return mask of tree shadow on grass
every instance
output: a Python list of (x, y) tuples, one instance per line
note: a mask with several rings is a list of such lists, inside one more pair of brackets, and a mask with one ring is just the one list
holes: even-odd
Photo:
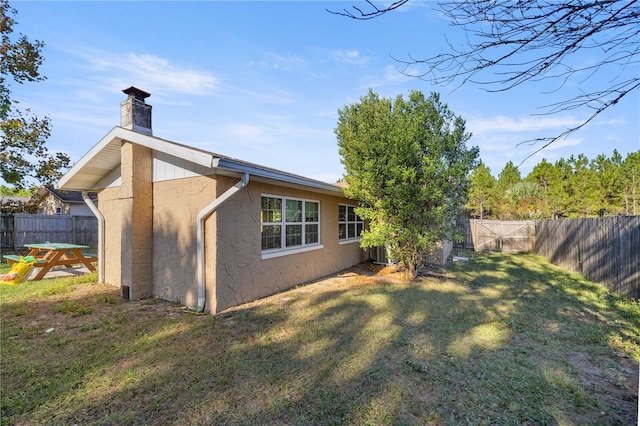
[[(2, 307), (3, 331), (3, 417), (14, 423), (151, 424), (306, 424), (323, 425), (364, 424), (635, 424), (637, 386), (627, 366), (638, 353), (638, 312), (607, 292), (595, 293), (590, 284), (533, 256), (472, 255), (469, 264), (452, 265), (445, 273), (446, 279), (421, 278), (411, 283), (387, 283), (348, 276), (323, 280), (212, 317), (188, 314), (179, 307), (163, 302), (114, 302), (108, 290), (88, 295), (73, 294), (55, 295), (29, 304), (27, 313), (9, 304)], [(69, 306), (93, 306), (93, 311), (76, 314), (60, 310), (65, 299)], [(46, 322), (59, 322), (55, 332), (47, 333)], [(14, 358), (20, 369), (5, 368)]]

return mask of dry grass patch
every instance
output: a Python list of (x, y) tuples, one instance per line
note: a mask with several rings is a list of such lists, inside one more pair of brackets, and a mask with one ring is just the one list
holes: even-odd
[(139, 302), (123, 302), (113, 287), (93, 284), (77, 279), (47, 281), (0, 289), (2, 424), (159, 424), (274, 425), (297, 424), (331, 425), (588, 424), (636, 424), (639, 355), (640, 351), (640, 306), (533, 256), (464, 253), (471, 262), (429, 271), (413, 282), (404, 282), (395, 270), (367, 264), (298, 288), (229, 310), (217, 316), (197, 315), (177, 305), (153, 299)]

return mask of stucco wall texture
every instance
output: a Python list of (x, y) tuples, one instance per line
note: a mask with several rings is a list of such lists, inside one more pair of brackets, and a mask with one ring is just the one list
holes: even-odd
[[(320, 194), (252, 181), (246, 187), (222, 204), (205, 222), (205, 311), (217, 313), (234, 306), (264, 297), (341, 270), (366, 260), (366, 254), (357, 243), (338, 244), (338, 204), (354, 204), (343, 197)], [(99, 193), (99, 206), (106, 220), (105, 245), (105, 281), (117, 285), (131, 285), (131, 299), (152, 295), (192, 307), (197, 306), (196, 221), (199, 212), (228, 189), (237, 183), (238, 179), (215, 175), (185, 178), (156, 182), (137, 193), (125, 186), (105, 189)], [(267, 259), (261, 257), (261, 194), (299, 198), (320, 201), (320, 243), (324, 248)], [(145, 294), (145, 278), (139, 266), (127, 259), (130, 253), (151, 258), (151, 294)], [(131, 236), (146, 229), (152, 233), (150, 251), (141, 250), (136, 241), (146, 241), (142, 234), (130, 241)], [(145, 153), (138, 152), (136, 157), (136, 167), (146, 163)], [(150, 216), (145, 205), (152, 195), (152, 212)], [(152, 222), (147, 229), (140, 221)], [(139, 270), (138, 279), (130, 273)], [(138, 200), (144, 205), (135, 207)]]
[[(338, 203), (354, 204), (345, 198), (318, 194), (254, 182), (250, 182), (247, 188), (221, 206), (216, 214), (217, 218), (216, 277), (216, 305), (214, 310), (218, 311), (285, 290), (294, 286), (344, 269), (366, 260), (364, 251), (355, 243), (340, 245), (338, 241)], [(261, 259), (261, 197), (265, 194), (320, 201), (320, 242), (323, 248), (269, 259)], [(207, 280), (207, 289), (211, 288), (210, 280)], [(208, 297), (207, 303), (215, 302)]]

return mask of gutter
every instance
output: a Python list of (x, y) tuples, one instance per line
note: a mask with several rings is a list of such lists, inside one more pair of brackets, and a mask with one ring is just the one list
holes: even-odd
[(197, 312), (203, 312), (205, 307), (205, 240), (204, 227), (206, 219), (210, 217), (218, 208), (222, 204), (238, 192), (247, 186), (250, 178), (249, 173), (245, 172), (241, 180), (218, 197), (211, 203), (202, 209), (198, 214), (196, 220), (196, 224), (197, 230), (196, 234), (197, 268), (197, 285), (198, 291), (197, 308)]
[(98, 255), (98, 283), (104, 283), (104, 228), (105, 220), (102, 214), (91, 200), (89, 196), (87, 191), (82, 191), (82, 197), (86, 204), (98, 220), (98, 249), (97, 247)]
[(331, 194), (342, 193), (343, 189), (333, 184), (328, 183), (305, 177), (261, 166), (227, 158), (214, 158), (211, 167), (230, 171), (238, 173), (249, 173), (253, 176), (301, 186), (308, 190), (311, 188), (318, 190), (325, 191)]

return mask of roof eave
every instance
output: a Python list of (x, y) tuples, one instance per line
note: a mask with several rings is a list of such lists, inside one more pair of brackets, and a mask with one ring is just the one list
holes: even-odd
[(259, 177), (269, 181), (274, 181), (291, 185), (298, 187), (303, 187), (316, 192), (320, 192), (332, 194), (343, 194), (342, 188), (332, 184), (301, 176), (239, 161), (226, 158), (218, 158), (214, 167), (223, 170), (238, 173), (248, 173), (252, 176)]
[[(54, 188), (58, 189), (84, 191), (98, 191), (97, 185), (104, 176), (120, 164), (120, 155), (119, 146), (122, 142), (127, 141), (160, 151), (205, 167), (215, 169), (229, 173), (243, 174), (248, 173), (253, 176), (261, 178), (267, 181), (303, 188), (316, 192), (321, 192), (334, 195), (343, 193), (342, 188), (336, 185), (258, 165), (218, 155), (198, 149), (119, 127), (114, 127), (65, 174), (58, 182)], [(112, 144), (118, 144), (117, 151)]]

